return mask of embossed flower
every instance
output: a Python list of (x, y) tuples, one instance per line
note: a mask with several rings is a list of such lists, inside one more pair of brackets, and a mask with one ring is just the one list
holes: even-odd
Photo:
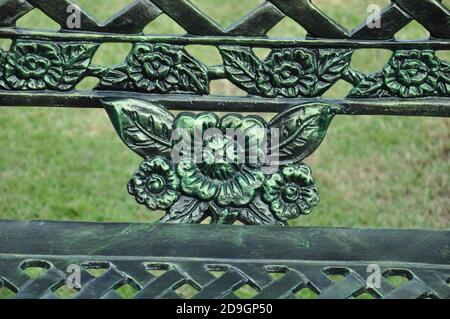
[(8, 85), (13, 89), (28, 90), (40, 90), (48, 88), (56, 88), (63, 76), (62, 60), (58, 48), (55, 44), (25, 41), (18, 41), (13, 46), (6, 56), (5, 71), (5, 79)]
[(440, 76), (439, 67), (439, 62), (436, 57), (434, 51), (430, 50), (399, 50), (394, 52), (393, 56), (383, 71), (384, 75), (384, 81), (390, 91), (403, 97), (413, 97), (422, 96), (432, 92), (436, 89), (439, 76)]
[(287, 97), (308, 96), (312, 90), (313, 86), (317, 79), (314, 73), (315, 69), (313, 54), (300, 49), (285, 49), (281, 51), (273, 51), (266, 61), (259, 68), (256, 82), (257, 86), (266, 97), (274, 97), (280, 95)]
[[(261, 133), (265, 126), (265, 122), (261, 118), (254, 116), (243, 117), (239, 115), (228, 115), (219, 120), (214, 113), (202, 113), (197, 115), (190, 113), (181, 113), (175, 121), (175, 129), (186, 129), (189, 136), (194, 139), (194, 147), (193, 154), (200, 154), (199, 158), (192, 156), (182, 159), (177, 167), (177, 172), (181, 179), (181, 188), (184, 193), (204, 201), (213, 201), (222, 206), (239, 206), (248, 204), (253, 198), (257, 190), (263, 183), (265, 178), (259, 167), (258, 156), (258, 141), (262, 141)], [(233, 129), (246, 135), (257, 137), (251, 148), (248, 144), (242, 145), (229, 135), (227, 129)], [(215, 129), (216, 134), (208, 134), (209, 129)], [(253, 153), (254, 157), (247, 155)], [(199, 139), (197, 134), (201, 134)]]
[(154, 157), (151, 159), (145, 160), (134, 174), (128, 185), (128, 190), (130, 194), (135, 196), (137, 202), (145, 205), (150, 209), (165, 209), (169, 207), (177, 200), (179, 196), (178, 192), (179, 180), (174, 170), (166, 159), (161, 157)]
[(164, 93), (170, 91), (180, 81), (180, 76), (178, 71), (175, 66), (179, 59), (177, 53), (172, 51), (167, 47), (163, 45), (137, 44), (127, 59), (127, 63), (129, 67), (129, 74), (135, 85), (139, 89), (145, 92), (155, 92)]
[(312, 209), (319, 204), (318, 190), (314, 183), (311, 170), (309, 167), (303, 164), (299, 164), (294, 166), (287, 166), (282, 168), (280, 172), (273, 174), (265, 183), (263, 187), (263, 200), (269, 204), (271, 210), (280, 221), (287, 221), (296, 218), (302, 215), (310, 214)]

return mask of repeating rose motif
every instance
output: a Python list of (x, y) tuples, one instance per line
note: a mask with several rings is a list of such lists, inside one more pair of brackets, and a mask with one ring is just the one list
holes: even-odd
[(252, 129), (256, 127), (263, 129), (266, 123), (258, 117), (251, 117), (243, 118), (237, 115), (229, 115), (220, 120), (214, 113), (202, 113), (197, 116), (189, 113), (181, 113), (175, 121), (174, 129), (186, 129), (190, 131), (192, 140), (194, 140), (195, 128), (200, 128), (202, 134), (208, 129), (217, 128), (224, 134), (219, 136), (214, 135), (201, 141), (202, 157), (198, 164), (193, 157), (181, 161), (177, 167), (177, 172), (181, 179), (181, 188), (187, 194), (206, 201), (215, 200), (220, 206), (235, 205), (246, 205), (252, 200), (257, 188), (261, 186), (265, 178), (259, 168), (252, 167), (246, 163), (241, 163), (237, 157), (237, 152), (234, 148), (235, 144), (231, 137), (226, 136), (226, 130), (242, 128), (245, 134), (246, 125), (251, 124)]
[(21, 42), (17, 42), (7, 54), (4, 75), (7, 84), (14, 89), (27, 90), (36, 90), (48, 88), (56, 89), (64, 73), (62, 59), (60, 55), (59, 49), (55, 44), (51, 43)]
[(280, 95), (287, 97), (305, 96), (309, 96), (317, 79), (314, 73), (315, 69), (314, 58), (312, 54), (300, 49), (285, 49), (287, 50), (273, 52), (268, 58), (265, 63), (260, 66), (258, 70), (258, 74), (256, 82), (264, 96), (273, 97)]
[[(251, 47), (239, 46), (220, 46), (219, 50), (222, 56), (226, 78), (250, 94), (271, 98), (278, 97), (290, 98), (301, 97), (311, 98), (320, 96), (341, 78), (355, 85), (347, 97), (394, 97), (409, 98), (444, 95), (450, 97), (450, 64), (436, 56), (434, 50), (396, 50), (381, 72), (365, 75), (349, 67), (353, 50), (343, 49), (281, 48), (272, 50), (265, 60), (260, 60), (254, 53)], [(124, 63), (109, 68), (90, 63), (99, 44), (90, 42), (74, 42), (15, 40), (7, 53), (0, 50), (0, 88), (7, 90), (44, 90), (67, 91), (72, 90), (86, 76), (99, 77), (100, 83), (95, 90), (118, 90), (165, 94), (170, 93), (183, 93), (208, 94), (211, 77), (221, 77), (223, 73), (218, 67), (209, 69), (186, 52), (183, 46), (168, 44), (135, 43)]]
[(102, 73), (100, 86), (96, 89), (118, 89), (130, 91), (136, 91), (148, 93), (190, 92), (201, 94), (207, 94), (209, 91), (209, 85), (208, 72), (206, 67), (191, 56), (180, 46), (164, 44), (138, 44), (134, 45), (132, 50), (128, 56), (125, 64), (118, 65)]
[(0, 86), (6, 89), (19, 90), (52, 90), (65, 91), (73, 89), (78, 82), (85, 76), (93, 55), (98, 47), (98, 44), (87, 42), (53, 42), (39, 41), (17, 40), (13, 44), (1, 63), (2, 69), (0, 72)]
[(385, 83), (392, 93), (397, 94), (403, 97), (413, 97), (420, 96), (424, 94), (432, 93), (436, 89), (438, 80), (440, 76), (439, 67), (439, 62), (433, 51), (427, 50), (422, 51), (418, 50), (412, 50), (410, 51), (396, 51), (388, 64), (384, 69)]
[(270, 205), (270, 209), (279, 220), (284, 221), (296, 218), (302, 215), (310, 214), (313, 207), (317, 206), (319, 202), (318, 190), (313, 179), (311, 169), (303, 163), (295, 166), (289, 166), (285, 167), (278, 173), (274, 174), (265, 182), (264, 186), (263, 199)]
[(219, 50), (223, 58), (227, 78), (236, 85), (251, 94), (267, 97), (284, 97), (288, 98), (299, 97), (313, 97), (320, 96), (342, 77), (349, 67), (352, 50), (342, 49), (320, 49), (292, 48), (274, 49), (264, 61), (259, 60), (250, 47), (234, 46), (220, 46)]
[(396, 96), (404, 98), (411, 98), (427, 96), (446, 95), (450, 95), (450, 69), (448, 63), (438, 58), (433, 50), (397, 50), (393, 54), (390, 60), (381, 72), (364, 76), (350, 93), (349, 97), (387, 97)]
[(145, 205), (150, 209), (158, 210), (159, 209), (165, 209), (171, 206), (178, 198), (178, 189), (179, 181), (170, 164), (167, 160), (161, 157), (154, 157), (143, 162), (133, 176), (128, 185), (128, 190), (130, 194), (135, 196), (137, 202)]
[(5, 53), (0, 50), (0, 88), (16, 90), (53, 90), (64, 91), (73, 90), (78, 83), (86, 76), (94, 76), (100, 78), (100, 83), (95, 89), (120, 90), (135, 91), (149, 93), (190, 92), (198, 94), (208, 94), (209, 88), (208, 69), (191, 56), (180, 46), (164, 44), (135, 44), (125, 63), (109, 68), (90, 63), (99, 43), (81, 42), (57, 42), (18, 40), (13, 43), (10, 50)]
[[(199, 223), (210, 217), (212, 223), (222, 223), (231, 224), (237, 221), (254, 225), (286, 225), (289, 220), (308, 214), (319, 203), (318, 192), (310, 168), (302, 163), (320, 144), (335, 113), (339, 110), (338, 106), (321, 103), (302, 104), (282, 112), (268, 123), (261, 117), (230, 114), (220, 117), (211, 112), (196, 113), (182, 112), (175, 117), (164, 107), (141, 100), (108, 98), (102, 101), (121, 139), (135, 152), (145, 159), (128, 184), (128, 190), (138, 202), (153, 210), (165, 210), (166, 215), (159, 221), (165, 223)], [(276, 163), (267, 152), (275, 149), (281, 153)], [(278, 130), (281, 137), (271, 146), (273, 136)]]
[(158, 45), (151, 46), (147, 45), (137, 45), (127, 60), (129, 67), (129, 74), (136, 87), (144, 91), (151, 92), (166, 92), (172, 90), (179, 81), (180, 77), (179, 73), (175, 66), (178, 59), (177, 53), (172, 52), (164, 46)]

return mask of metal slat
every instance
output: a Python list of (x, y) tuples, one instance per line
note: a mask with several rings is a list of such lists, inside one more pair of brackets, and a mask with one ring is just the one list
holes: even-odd
[[(381, 289), (374, 289), (380, 298), (420, 298), (425, 297), (450, 298), (450, 289), (447, 284), (450, 273), (450, 257), (446, 252), (450, 235), (450, 230), (415, 230), (283, 227), (270, 226), (262, 227), (243, 227), (200, 225), (161, 225), (63, 222), (20, 222), (0, 221), (0, 278), (17, 287), (18, 291), (16, 298), (57, 298), (51, 291), (65, 280), (67, 264), (90, 265), (109, 263), (110, 269), (100, 277), (82, 276), (81, 290), (74, 298), (120, 298), (115, 289), (133, 280), (142, 287), (133, 298), (180, 298), (174, 290), (185, 284), (190, 284), (200, 291), (193, 298), (238, 298), (234, 291), (247, 283), (259, 291), (253, 298), (295, 298), (294, 293), (301, 287), (313, 287), (319, 298), (353, 298), (366, 290), (367, 267), (374, 263), (381, 267)], [(29, 260), (38, 260), (54, 266), (48, 271), (36, 279), (25, 282), (14, 281), (22, 271), (17, 265)], [(166, 265), (170, 269), (159, 277), (145, 276), (143, 265), (147, 263)], [(410, 275), (410, 281), (398, 287), (389, 283), (386, 276), (400, 272)], [(326, 274), (330, 270), (348, 274), (342, 281), (331, 281)], [(210, 265), (229, 270), (218, 278), (213, 277), (210, 273)], [(265, 271), (286, 270), (286, 275), (279, 279), (272, 279)], [(200, 238), (208, 238), (208, 242), (197, 240)]]

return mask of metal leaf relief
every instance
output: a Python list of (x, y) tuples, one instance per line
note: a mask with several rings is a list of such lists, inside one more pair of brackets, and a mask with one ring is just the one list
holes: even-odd
[(171, 141), (172, 123), (174, 119), (173, 115), (165, 109), (156, 105), (138, 100), (114, 99), (105, 99), (103, 102), (110, 118), (118, 134), (128, 147), (143, 157), (151, 157), (156, 155), (169, 156), (172, 145)]
[[(80, 106), (105, 108), (119, 136), (129, 148), (142, 157), (143, 161), (128, 182), (128, 192), (141, 204), (152, 210), (162, 210), (167, 213), (160, 222), (181, 223), (199, 223), (210, 217), (212, 223), (241, 223), (262, 225), (287, 224), (289, 220), (309, 214), (319, 202), (318, 190), (310, 168), (302, 162), (319, 147), (335, 114), (360, 115), (404, 115), (449, 116), (450, 64), (437, 56), (434, 50), (447, 50), (449, 46), (449, 14), (442, 1), (396, 0), (381, 10), (383, 28), (372, 28), (368, 20), (353, 30), (347, 30), (309, 1), (266, 1), (227, 28), (221, 26), (189, 1), (135, 1), (106, 21), (97, 20), (81, 8), (77, 8), (81, 18), (80, 25), (73, 29), (67, 23), (67, 1), (0, 0), (0, 32), (3, 39), (13, 39), (10, 49), (0, 50), (0, 100), (2, 105)], [(380, 72), (368, 74), (353, 69), (350, 64), (355, 49), (392, 49), (392, 57)], [(100, 44), (112, 42), (130, 43), (132, 47), (123, 61), (113, 66), (97, 65), (91, 61)], [(62, 27), (57, 31), (45, 31), (23, 28), (16, 22), (35, 8)], [(166, 14), (186, 31), (186, 35), (147, 34), (144, 28), (162, 14)], [(305, 38), (274, 38), (269, 34), (287, 16), (307, 31)], [(189, 54), (186, 46), (201, 45), (217, 48), (222, 58), (220, 65), (209, 66)], [(209, 94), (209, 87), (212, 80), (228, 80), (247, 92), (250, 96), (226, 97)], [(430, 39), (398, 41), (396, 34), (414, 19), (430, 32)], [(344, 80), (353, 86), (347, 97), (339, 100), (317, 99), (340, 80)], [(240, 113), (277, 112), (276, 116), (267, 123), (262, 117), (237, 114), (218, 115), (211, 111), (223, 112), (231, 109)], [(100, 82), (94, 89), (79, 92), (76, 85), (88, 77), (94, 77)], [(235, 146), (233, 138), (226, 134), (229, 129), (239, 131), (245, 137), (242, 144)], [(260, 59), (254, 52), (255, 47), (270, 50), (266, 58)], [(166, 107), (175, 110), (210, 111), (197, 114), (183, 112), (174, 116)], [(182, 136), (172, 137), (180, 129), (185, 130)], [(186, 144), (180, 143), (185, 137), (190, 141)], [(278, 155), (276, 161), (268, 157)], [(208, 135), (209, 129), (217, 133)]]
[(98, 44), (89, 43), (81, 44), (65, 43), (61, 43), (59, 46), (61, 51), (61, 55), (65, 72), (59, 84), (58, 89), (63, 90), (69, 90), (74, 88), (73, 84), (79, 82), (84, 76), (90, 63), (93, 56), (98, 47)]
[(258, 75), (258, 71), (262, 64), (249, 47), (220, 47), (220, 52), (223, 58), (225, 68), (228, 78), (235, 84), (252, 94), (258, 94), (260, 90), (258, 88), (256, 82)]
[(125, 64), (116, 66), (104, 71), (100, 85), (97, 89), (118, 89), (148, 93), (165, 93), (181, 91), (202, 94), (207, 94), (209, 91), (209, 83), (206, 66), (204, 66), (186, 52), (183, 47), (164, 44), (135, 44), (132, 50), (128, 56)]
[(7, 52), (2, 65), (4, 82), (7, 89), (16, 90), (52, 90), (67, 91), (73, 89), (77, 83), (81, 81), (85, 74), (92, 58), (99, 44), (78, 42), (76, 43), (62, 43), (39, 41), (18, 40), (13, 43), (11, 49)]
[(410, 98), (441, 95), (447, 96), (450, 95), (450, 72), (449, 63), (438, 58), (433, 50), (397, 50), (393, 54), (390, 60), (381, 72), (365, 76), (350, 92), (349, 97), (395, 97)]
[(4, 80), (3, 73), (3, 64), (5, 57), (5, 53), (0, 47), (0, 89), (7, 89), (7, 87)]
[(340, 79), (347, 70), (351, 61), (351, 57), (353, 53), (353, 50), (341, 49), (319, 49), (316, 54), (317, 58), (317, 74), (318, 80), (316, 84), (313, 88), (312, 95), (315, 96), (319, 96), (326, 92), (334, 83)]
[(272, 212), (268, 204), (265, 203), (261, 198), (259, 193), (250, 204), (245, 208), (240, 210), (238, 217), (239, 221), (245, 224), (256, 225), (285, 225), (285, 222), (278, 219)]
[(306, 104), (293, 107), (273, 118), (269, 124), (269, 128), (280, 128), (280, 139), (279, 144), (272, 147), (279, 152), (280, 163), (283, 164), (299, 162), (314, 152), (325, 137), (328, 127), (335, 114), (340, 110), (340, 106), (318, 103)]
[[(296, 106), (278, 115), (269, 123), (259, 116), (231, 114), (220, 117), (211, 112), (194, 113), (182, 112), (176, 118), (164, 107), (140, 100), (106, 99), (103, 102), (120, 137), (133, 151), (146, 158), (132, 177), (128, 185), (128, 192), (135, 197), (137, 202), (153, 210), (165, 210), (166, 214), (160, 221), (167, 223), (199, 223), (209, 217), (212, 223), (232, 223), (239, 221), (246, 224), (261, 225), (285, 225), (290, 220), (309, 213), (319, 203), (318, 194), (310, 168), (301, 161), (313, 152), (323, 140), (328, 126), (339, 107), (327, 104), (313, 103)], [(271, 134), (280, 131), (280, 145), (271, 145), (272, 151), (279, 148), (279, 166), (275, 166), (264, 155), (271, 142)], [(241, 144), (234, 143), (240, 136), (244, 137)]]
[(249, 47), (221, 46), (220, 49), (228, 78), (236, 85), (250, 93), (267, 97), (312, 97), (319, 96), (341, 78), (349, 65), (352, 51), (345, 49), (318, 49), (294, 48), (274, 49), (264, 61), (260, 61)]
[(446, 61), (440, 59), (440, 77), (438, 78), (437, 87), (437, 91), (439, 95), (450, 95), (450, 63)]
[(161, 222), (170, 223), (199, 223), (208, 217), (209, 213), (209, 205), (207, 202), (203, 202), (195, 198), (186, 196), (181, 196), (178, 201), (174, 203), (167, 213), (161, 220)]

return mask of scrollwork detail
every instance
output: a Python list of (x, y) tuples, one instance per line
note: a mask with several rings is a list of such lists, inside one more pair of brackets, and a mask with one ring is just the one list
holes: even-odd
[(434, 50), (396, 50), (382, 71), (371, 74), (365, 74), (351, 68), (350, 64), (353, 50), (349, 49), (278, 48), (272, 49), (264, 61), (257, 57), (250, 46), (218, 46), (223, 62), (223, 66), (208, 67), (189, 54), (182, 45), (159, 43), (135, 43), (123, 63), (109, 67), (102, 66), (92, 63), (92, 59), (100, 43), (87, 42), (35, 41), (20, 39), (13, 42), (11, 48), (6, 52), (0, 49), (0, 89), (22, 91), (73, 91), (78, 83), (87, 76), (98, 77), (99, 83), (93, 90), (125, 91), (149, 94), (190, 93), (200, 95), (209, 94), (209, 84), (212, 79), (224, 77), (251, 95), (269, 98), (314, 98), (322, 95), (341, 79), (351, 83), (353, 87), (347, 98), (417, 98), (435, 96), (450, 96), (450, 64), (436, 56)]
[[(131, 149), (145, 159), (128, 184), (128, 192), (135, 197), (137, 202), (153, 210), (165, 210), (166, 214), (159, 222), (170, 223), (200, 223), (209, 217), (212, 223), (232, 224), (237, 221), (254, 225), (287, 225), (289, 220), (309, 214), (319, 201), (317, 188), (310, 168), (303, 162), (320, 144), (333, 117), (339, 110), (338, 106), (319, 103), (303, 104), (284, 111), (268, 123), (259, 116), (230, 114), (220, 117), (211, 112), (194, 113), (182, 112), (175, 117), (161, 105), (133, 99), (104, 99), (103, 102), (120, 137)], [(279, 162), (268, 162), (264, 155), (267, 149), (273, 151), (280, 148)], [(243, 139), (244, 144), (233, 143), (228, 130), (254, 139)], [(279, 145), (272, 145), (271, 134), (276, 131), (280, 131)], [(188, 142), (179, 147), (183, 138), (188, 138)]]

